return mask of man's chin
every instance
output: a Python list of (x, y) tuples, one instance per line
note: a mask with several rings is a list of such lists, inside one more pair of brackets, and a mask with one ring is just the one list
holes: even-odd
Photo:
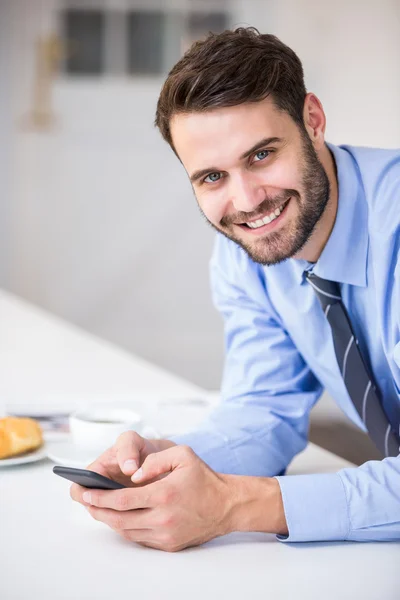
[(248, 248), (242, 246), (250, 258), (255, 262), (264, 266), (272, 266), (281, 263), (290, 258), (290, 254), (279, 252), (274, 253), (268, 252), (258, 252)]
[(264, 266), (270, 266), (278, 264), (288, 259), (293, 255), (292, 248), (282, 247), (286, 244), (283, 244), (281, 239), (274, 239), (274, 237), (278, 238), (278, 236), (268, 236), (268, 242), (265, 237), (257, 240), (250, 241), (237, 237), (230, 232), (220, 231), (229, 239), (242, 248), (253, 261)]

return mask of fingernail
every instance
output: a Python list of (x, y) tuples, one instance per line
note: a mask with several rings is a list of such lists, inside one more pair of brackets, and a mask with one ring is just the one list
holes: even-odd
[(123, 465), (123, 470), (126, 471), (135, 471), (138, 467), (137, 461), (132, 459), (125, 461)]
[(83, 495), (83, 500), (88, 503), (91, 504), (91, 493), (89, 492), (84, 492)]
[(143, 471), (142, 468), (140, 468), (133, 474), (131, 478), (133, 482), (134, 481), (139, 480), (142, 476), (143, 475)]

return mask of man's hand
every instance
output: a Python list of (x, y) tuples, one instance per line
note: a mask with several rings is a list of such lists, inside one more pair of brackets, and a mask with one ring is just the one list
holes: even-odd
[(121, 483), (126, 489), (112, 491), (92, 490), (73, 484), (70, 491), (72, 499), (83, 504), (94, 518), (105, 523), (127, 540), (166, 551), (177, 551), (190, 546), (196, 546), (216, 537), (235, 531), (254, 531), (284, 534), (288, 533), (279, 484), (275, 478), (224, 475), (214, 472), (188, 446), (177, 446), (169, 440), (146, 440), (134, 432), (128, 432), (121, 435), (115, 446), (108, 450), (87, 468)]
[[(118, 482), (125, 486), (133, 486), (131, 479), (132, 474), (141, 466), (143, 462), (150, 454), (155, 453), (170, 447), (175, 446), (175, 443), (169, 440), (149, 440), (142, 437), (134, 431), (128, 431), (119, 436), (115, 445), (108, 449), (86, 468)], [(71, 493), (75, 487), (72, 485)]]
[[(116, 491), (88, 490), (75, 484), (71, 487), (71, 497), (86, 506), (94, 518), (105, 523), (127, 540), (167, 551), (177, 551), (190, 546), (195, 546), (231, 531), (231, 513), (234, 497), (229, 481), (229, 477), (212, 471), (188, 446), (175, 446), (159, 452), (150, 453), (151, 447), (145, 447), (140, 452), (148, 452), (140, 470), (135, 473), (129, 481), (131, 486), (137, 482), (142, 486)], [(102, 474), (126, 484), (126, 480), (116, 472), (121, 461), (117, 460), (112, 466), (103, 467)], [(97, 466), (94, 462), (91, 470), (97, 470)], [(123, 459), (130, 454), (123, 453)]]

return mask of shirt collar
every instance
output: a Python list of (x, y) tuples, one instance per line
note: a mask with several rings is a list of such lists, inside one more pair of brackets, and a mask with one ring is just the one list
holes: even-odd
[(330, 236), (316, 264), (309, 263), (305, 260), (291, 259), (299, 283), (304, 282), (304, 271), (311, 271), (320, 277), (341, 283), (365, 287), (367, 283), (368, 222), (368, 212), (362, 184), (359, 177), (358, 168), (353, 158), (346, 149), (330, 144), (326, 144), (332, 153), (337, 167), (338, 187), (338, 206), (335, 223)]

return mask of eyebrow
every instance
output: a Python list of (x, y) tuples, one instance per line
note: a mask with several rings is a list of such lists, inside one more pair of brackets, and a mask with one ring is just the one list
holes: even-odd
[[(241, 160), (245, 159), (258, 150), (273, 143), (278, 144), (284, 142), (283, 138), (275, 137), (268, 137), (262, 139), (249, 149), (240, 156)], [(203, 177), (211, 173), (220, 171), (220, 168), (214, 166), (196, 171), (190, 176), (190, 181), (193, 183)]]

